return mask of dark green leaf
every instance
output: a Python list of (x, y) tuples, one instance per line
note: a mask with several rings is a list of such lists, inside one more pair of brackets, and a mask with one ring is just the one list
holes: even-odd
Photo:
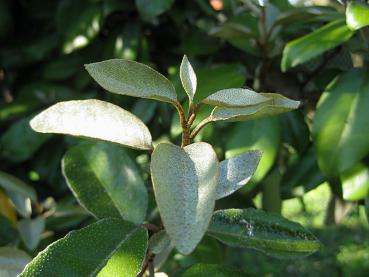
[(345, 42), (350, 39), (353, 33), (347, 26), (344, 20), (336, 20), (304, 36), (290, 42), (286, 45), (283, 52), (283, 56), (281, 66), (282, 71), (286, 71), (290, 68), (306, 62), (318, 56), (326, 51), (335, 47)]
[(293, 258), (305, 256), (312, 254), (320, 249), (320, 243), (312, 234), (299, 224), (290, 221), (276, 214), (270, 214), (261, 210), (251, 209), (240, 210), (238, 209), (230, 209), (228, 210), (221, 210), (215, 212), (208, 230), (208, 234), (218, 239), (229, 246), (240, 247), (253, 248), (275, 257), (282, 258)]
[(17, 230), (9, 220), (9, 219), (0, 214), (0, 246), (14, 244), (18, 241), (19, 237)]
[(300, 153), (304, 152), (309, 144), (310, 138), (309, 139), (310, 134), (309, 129), (305, 121), (304, 116), (302, 112), (298, 110), (299, 111), (292, 111), (281, 115), (282, 131), (283, 141), (287, 143), (297, 150)]
[(126, 151), (117, 145), (105, 143), (90, 143), (78, 145), (72, 148), (67, 152), (62, 161), (63, 173), (71, 190), (82, 206), (99, 218), (110, 217), (119, 217), (137, 224), (142, 223), (146, 216), (147, 202), (147, 190), (137, 167), (127, 154)]
[(79, 230), (70, 232), (68, 235), (50, 245), (33, 259), (19, 276), (21, 277), (56, 276), (97, 276), (124, 276), (128, 277), (135, 276), (141, 269), (147, 248), (147, 231), (141, 227), (136, 227), (129, 223), (117, 219), (107, 218), (97, 222)]
[(18, 222), (18, 229), (20, 236), (22, 239), (25, 245), (28, 250), (32, 250), (36, 248), (41, 238), (42, 232), (44, 231), (45, 223), (45, 219), (41, 216), (38, 217), (34, 219), (24, 219)]
[(353, 2), (349, 2), (346, 9), (346, 23), (348, 27), (352, 30), (356, 30), (369, 25), (369, 7), (367, 4), (363, 3)]
[(217, 264), (195, 264), (185, 270), (175, 274), (173, 277), (203, 277), (207, 276), (218, 277), (243, 277), (247, 276), (247, 274), (241, 271), (231, 267)]
[(135, 0), (136, 6), (139, 12), (144, 19), (151, 19), (165, 12), (170, 9), (175, 0), (158, 0), (154, 1), (148, 0)]
[(336, 176), (345, 170), (350, 168), (366, 155), (369, 151), (369, 133), (365, 131), (369, 123), (368, 109), (369, 103), (369, 95), (367, 92), (369, 89), (369, 74), (367, 70), (363, 69), (353, 69), (337, 77), (329, 84), (319, 100), (313, 122), (312, 135), (317, 153), (318, 162), (319, 166), (324, 173), (329, 176)]

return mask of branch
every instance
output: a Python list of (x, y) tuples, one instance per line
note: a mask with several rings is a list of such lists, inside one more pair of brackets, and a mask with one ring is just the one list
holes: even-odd
[(212, 122), (212, 118), (210, 117), (208, 117), (206, 118), (197, 125), (193, 130), (190, 135), (190, 139), (192, 139), (196, 137), (196, 136), (202, 128), (203, 128), (208, 124)]

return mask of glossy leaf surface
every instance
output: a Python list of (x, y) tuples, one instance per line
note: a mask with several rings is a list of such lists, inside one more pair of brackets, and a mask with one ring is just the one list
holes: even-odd
[(211, 215), (214, 208), (219, 172), (219, 164), (215, 152), (209, 144), (200, 142), (189, 145), (183, 148), (167, 143), (162, 143), (157, 146), (152, 154), (151, 169), (152, 180), (156, 199), (163, 223), (166, 231), (175, 247), (183, 254), (188, 254), (192, 252), (203, 236), (210, 221)]
[(81, 100), (60, 102), (50, 107), (33, 118), (30, 123), (31, 126), (35, 131), (43, 133), (54, 133), (93, 138), (118, 143), (130, 147), (144, 150), (151, 149), (152, 138), (148, 129), (142, 121), (129, 112), (115, 105), (104, 101), (92, 99), (93, 100)]
[(355, 168), (350, 169), (342, 174), (341, 178), (343, 194), (343, 199), (350, 201), (356, 201), (364, 199), (369, 196), (369, 171), (368, 167), (360, 163), (353, 167)]
[(253, 248), (275, 257), (282, 258), (293, 258), (310, 255), (320, 249), (320, 243), (312, 234), (299, 224), (290, 221), (276, 214), (271, 213), (267, 213), (261, 210), (251, 209), (239, 210), (241, 209), (218, 210), (213, 215), (211, 224), (209, 227), (208, 234), (218, 239), (229, 246), (240, 247)]
[(125, 220), (130, 221), (137, 224), (142, 223), (146, 215), (148, 197), (146, 188), (136, 164), (131, 160), (126, 151), (117, 145), (102, 143), (89, 143), (79, 145), (72, 148), (65, 155), (62, 163), (63, 173), (71, 190), (80, 203), (85, 208), (98, 218), (111, 217), (121, 217)]
[(346, 12), (346, 23), (348, 27), (352, 30), (356, 30), (369, 25), (369, 5), (368, 5), (364, 3), (353, 2), (349, 2), (347, 5)]
[(94, 78), (96, 82), (109, 92), (136, 97), (153, 99), (172, 103), (176, 101), (177, 98), (175, 90), (171, 82), (161, 74), (148, 66), (144, 64), (133, 61), (121, 59), (112, 59), (100, 62), (92, 63), (85, 66), (90, 75)]

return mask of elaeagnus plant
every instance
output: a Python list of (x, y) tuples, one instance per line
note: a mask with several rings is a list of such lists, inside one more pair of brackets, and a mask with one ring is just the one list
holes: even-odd
[[(204, 142), (192, 142), (200, 130), (208, 124), (220, 121), (245, 121), (298, 109), (300, 103), (275, 93), (258, 93), (251, 90), (238, 88), (221, 90), (203, 99), (196, 99), (197, 77), (188, 59), (184, 55), (180, 68), (180, 79), (189, 100), (189, 107), (183, 107), (171, 82), (161, 74), (146, 65), (124, 59), (113, 59), (86, 65), (87, 72), (106, 90), (113, 93), (162, 101), (174, 106), (179, 115), (182, 132), (182, 144), (178, 146), (169, 142), (162, 142), (154, 145), (148, 128), (139, 118), (118, 106), (97, 99), (59, 102), (39, 114), (29, 122), (33, 130), (43, 133), (55, 133), (97, 139), (105, 142), (86, 142), (73, 147), (65, 155), (62, 161), (63, 173), (69, 187), (82, 206), (96, 218), (96, 222), (79, 230), (72, 231), (63, 238), (51, 244), (28, 264), (20, 276), (154, 276), (156, 270), (163, 259), (173, 249), (184, 255), (191, 254), (205, 234), (217, 239), (227, 246), (253, 248), (275, 257), (290, 258), (305, 256), (319, 250), (320, 242), (300, 225), (277, 215), (254, 209), (231, 209), (214, 211), (215, 201), (231, 194), (247, 183), (256, 169), (263, 149), (249, 151), (219, 162), (212, 145)], [(148, 215), (148, 191), (136, 165), (121, 146), (150, 152), (150, 172), (153, 189), (162, 224), (154, 224)], [(212, 276), (216, 273), (221, 273), (225, 276), (245, 276), (242, 272), (219, 265), (199, 264), (177, 272), (175, 276)], [(214, 106), (210, 115), (194, 127), (195, 117), (204, 105)]]

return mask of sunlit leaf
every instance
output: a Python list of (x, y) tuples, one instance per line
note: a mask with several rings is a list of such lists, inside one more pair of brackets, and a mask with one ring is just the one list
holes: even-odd
[(252, 91), (253, 90), (238, 88), (240, 89), (225, 89), (218, 91), (201, 101), (201, 102), (206, 104), (218, 106), (235, 107), (242, 107), (259, 104), (271, 101), (269, 97), (264, 96), (259, 93)]
[(237, 247), (253, 248), (275, 257), (282, 258), (293, 258), (306, 256), (312, 254), (320, 249), (320, 244), (313, 234), (312, 234), (299, 224), (290, 221), (276, 214), (271, 213), (267, 213), (261, 210), (251, 209), (231, 209), (216, 211), (213, 216), (211, 224), (209, 227), (208, 234), (218, 239), (222, 242), (230, 246)]
[(173, 86), (169, 80), (161, 74), (153, 69), (143, 64), (133, 61), (121, 59), (113, 59), (100, 62), (84, 65), (89, 73), (95, 80), (100, 85), (109, 92), (137, 97), (153, 99), (172, 103), (176, 101), (177, 98), (175, 90)]
[(117, 145), (102, 143), (90, 143), (78, 145), (72, 148), (67, 152), (62, 161), (63, 173), (71, 190), (82, 206), (99, 218), (110, 217), (121, 217), (125, 220), (130, 221), (137, 224), (142, 223), (146, 215), (147, 203), (147, 190), (137, 167), (128, 155), (126, 151)]
[(151, 144), (152, 142), (151, 135), (145, 124), (135, 116), (129, 112), (117, 106), (110, 103), (93, 99), (91, 100), (81, 100), (61, 102), (57, 103), (39, 114), (31, 120), (30, 125), (35, 131), (43, 133), (55, 133), (94, 138), (117, 143), (130, 147), (144, 150), (152, 148)]
[(286, 71), (290, 68), (306, 62), (318, 56), (326, 51), (335, 47), (345, 42), (350, 39), (353, 33), (347, 26), (344, 20), (336, 20), (304, 36), (290, 42), (286, 45), (283, 52), (283, 56), (281, 66), (282, 71)]
[(352, 30), (356, 30), (369, 25), (369, 5), (368, 5), (364, 3), (354, 2), (350, 2), (347, 4), (346, 13), (346, 23), (348, 27)]
[(195, 73), (186, 55), (184, 55), (180, 68), (180, 76), (182, 84), (183, 87), (189, 98), (189, 100), (192, 104), (196, 90), (197, 86), (197, 78)]
[(369, 196), (369, 171), (368, 167), (362, 164), (357, 164), (355, 167), (344, 172), (341, 177), (343, 194), (343, 199), (350, 201), (356, 201), (364, 199)]
[(31, 259), (28, 254), (23, 251), (16, 248), (10, 247), (0, 247), (0, 276), (5, 277), (13, 277), (18, 276), (18, 274), (22, 272), (22, 271), (28, 262), (29, 263)]
[(209, 144), (200, 142), (189, 145), (183, 148), (167, 143), (161, 143), (155, 149), (152, 155), (151, 168), (151, 172), (155, 195), (158, 206), (165, 229), (175, 247), (183, 254), (188, 254), (192, 252), (203, 236), (207, 228), (214, 208), (219, 172), (219, 164), (215, 152)]
[(128, 277), (135, 276), (141, 269), (147, 248), (147, 232), (144, 228), (135, 226), (119, 219), (108, 218), (110, 219), (103, 219), (86, 227), (76, 231), (71, 232), (63, 238), (53, 243), (38, 254), (19, 276), (24, 277), (53, 276), (57, 277), (72, 276), (121, 276)]
[(225, 160), (220, 163), (220, 173), (217, 191), (216, 199), (220, 199), (229, 195), (239, 189), (249, 181), (256, 170), (260, 160), (261, 156), (261, 152), (257, 150), (253, 150), (237, 155)]

